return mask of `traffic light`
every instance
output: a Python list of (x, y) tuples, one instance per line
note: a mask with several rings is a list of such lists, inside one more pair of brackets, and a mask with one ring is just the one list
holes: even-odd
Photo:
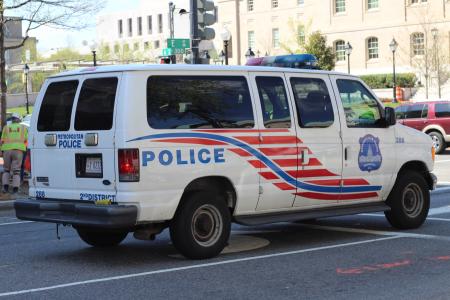
[(198, 32), (198, 38), (201, 40), (213, 40), (215, 37), (215, 32), (213, 28), (207, 27), (216, 23), (217, 19), (215, 14), (208, 13), (215, 11), (215, 7), (214, 2), (207, 0), (197, 0), (197, 10)]

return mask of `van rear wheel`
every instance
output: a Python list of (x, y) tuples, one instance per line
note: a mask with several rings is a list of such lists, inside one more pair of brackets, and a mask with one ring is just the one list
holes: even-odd
[(205, 191), (200, 192), (195, 192), (189, 195), (183, 201), (177, 211), (170, 225), (170, 233), (173, 244), (178, 251), (187, 258), (194, 259), (205, 259), (214, 257), (220, 254), (228, 242), (231, 228), (231, 217), (225, 199), (213, 192)]
[(388, 198), (387, 203), (391, 208), (391, 210), (385, 212), (385, 215), (390, 224), (394, 227), (401, 229), (414, 229), (420, 227), (425, 221), (428, 214), (430, 203), (430, 196), (428, 186), (423, 176), (417, 172), (408, 170), (401, 173), (395, 184), (395, 185)]
[(82, 227), (75, 228), (76, 229), (81, 239), (86, 243), (92, 246), (97, 247), (111, 247), (119, 245), (126, 237), (128, 233), (127, 231), (112, 231), (101, 229)]

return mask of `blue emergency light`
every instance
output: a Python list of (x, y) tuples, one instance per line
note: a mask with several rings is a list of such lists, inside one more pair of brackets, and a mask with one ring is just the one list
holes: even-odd
[(285, 68), (308, 69), (319, 69), (317, 62), (317, 58), (311, 54), (294, 54), (292, 55), (271, 56), (256, 58), (252, 58), (247, 61), (246, 65), (251, 66), (260, 66), (281, 67)]

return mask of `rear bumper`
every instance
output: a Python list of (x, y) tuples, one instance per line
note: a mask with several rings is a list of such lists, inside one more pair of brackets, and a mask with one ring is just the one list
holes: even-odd
[(87, 203), (56, 199), (51, 200), (25, 199), (15, 201), (14, 206), (17, 218), (24, 220), (36, 221), (78, 226), (84, 226), (113, 229), (126, 228), (131, 228), (136, 225), (138, 211), (136, 206), (128, 205), (96, 205), (92, 203)]

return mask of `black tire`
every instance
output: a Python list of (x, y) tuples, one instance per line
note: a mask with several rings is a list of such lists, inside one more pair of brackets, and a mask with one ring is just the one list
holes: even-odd
[(385, 215), (390, 224), (394, 227), (400, 229), (414, 229), (420, 227), (425, 222), (430, 206), (430, 195), (428, 185), (424, 177), (419, 172), (407, 170), (400, 174), (387, 200), (387, 204), (391, 207), (391, 211), (386, 211)]
[(101, 229), (81, 227), (76, 228), (76, 229), (81, 239), (86, 243), (92, 246), (97, 247), (111, 247), (119, 245), (126, 237), (128, 233), (127, 231), (114, 231)]
[(220, 254), (228, 242), (231, 228), (231, 217), (225, 199), (213, 192), (204, 191), (194, 192), (184, 197), (170, 225), (170, 233), (172, 242), (176, 249), (184, 256), (191, 259), (205, 259), (214, 257)]
[(433, 145), (435, 149), (435, 153), (438, 154), (442, 153), (445, 149), (446, 148), (446, 144), (442, 135), (438, 132), (433, 131), (428, 134), (431, 137), (433, 141)]

